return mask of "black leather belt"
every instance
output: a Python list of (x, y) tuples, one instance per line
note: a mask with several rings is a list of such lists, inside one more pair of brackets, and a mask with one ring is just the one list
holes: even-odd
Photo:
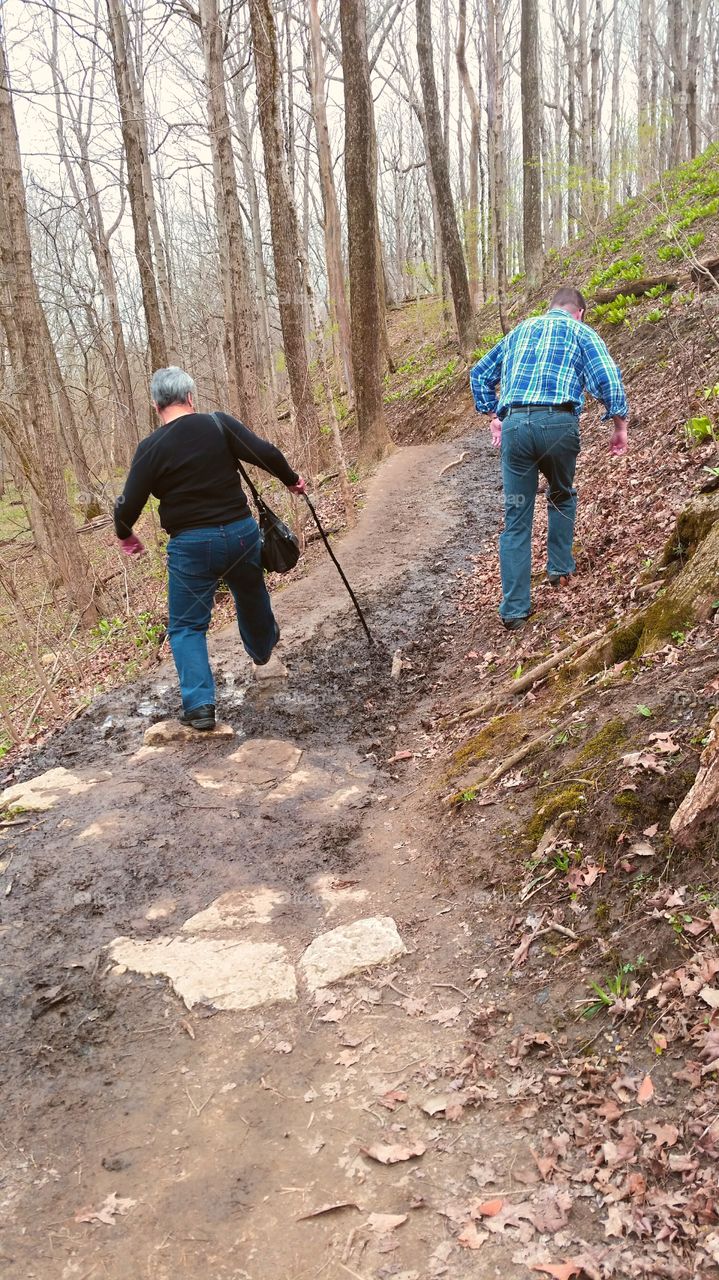
[(538, 410), (547, 411), (576, 413), (577, 405), (573, 402), (565, 402), (558, 404), (541, 404), (533, 403), (527, 404), (514, 402), (510, 404), (503, 409), (499, 418), (503, 420), (512, 410), (534, 411)]

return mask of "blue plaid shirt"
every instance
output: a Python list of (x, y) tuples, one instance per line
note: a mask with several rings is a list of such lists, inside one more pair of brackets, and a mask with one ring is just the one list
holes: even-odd
[[(615, 416), (627, 417), (628, 405), (620, 373), (603, 340), (587, 325), (557, 306), (543, 316), (531, 318), (521, 323), (473, 366), (470, 372), (470, 382), (477, 412), (494, 415), (501, 414), (510, 404), (538, 404), (545, 405), (573, 403), (578, 414), (582, 409), (585, 389), (606, 407), (605, 421)], [(501, 388), (498, 396), (497, 385), (501, 379)]]

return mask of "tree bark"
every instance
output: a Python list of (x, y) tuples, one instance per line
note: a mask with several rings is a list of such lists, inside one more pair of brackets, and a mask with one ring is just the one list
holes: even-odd
[(539, 89), (539, 23), (538, 0), (521, 0), (521, 80), (523, 171), (523, 242), (524, 268), (529, 286), (533, 287), (539, 282), (543, 254), (542, 231), (542, 201), (540, 155), (540, 133), (541, 111)]
[(466, 59), (466, 16), (467, 0), (459, 0), (456, 58), (459, 75), (468, 103), (470, 115), (469, 192), (465, 215), (465, 238), (467, 249), (468, 273), (471, 304), (474, 308), (478, 307), (480, 290), (479, 265), (479, 243), (480, 221), (479, 194), (479, 167), (481, 136), (481, 116), (479, 100), (470, 76)]
[(281, 115), (280, 88), (281, 74), (276, 30), (271, 0), (250, 0), (250, 17), (258, 96), (260, 128), (263, 144), (278, 302), (290, 391), (295, 417), (301, 466), (309, 476), (315, 473), (319, 441), (319, 422), (313, 393), (305, 335), (304, 310), (305, 288), (301, 266), (302, 251), (299, 226), (286, 165)]
[(346, 388), (350, 397), (354, 395), (351, 353), (351, 336), (349, 312), (346, 298), (340, 213), (335, 184), (326, 107), (325, 64), (317, 0), (309, 0), (311, 48), (311, 73), (310, 86), (318, 151), (320, 183), (324, 215), (323, 229), (328, 282), (330, 319), (335, 327)]
[(147, 200), (146, 169), (147, 164), (144, 122), (138, 99), (138, 90), (130, 48), (126, 9), (123, 0), (107, 0), (113, 71), (119, 103), (122, 136), (127, 166), (127, 186), (130, 203), (149, 349), (153, 369), (166, 367), (171, 363), (152, 250), (149, 209)]
[(205, 66), (208, 101), (208, 114), (215, 186), (217, 224), (220, 249), (225, 319), (225, 350), (231, 410), (259, 434), (269, 434), (269, 417), (258, 375), (254, 337), (255, 321), (248, 276), (224, 79), (222, 30), (220, 23), (218, 0), (200, 0), (200, 28)]
[(352, 356), (357, 424), (362, 458), (369, 461), (378, 459), (385, 455), (391, 443), (385, 422), (382, 388), (382, 365), (384, 317), (381, 305), (380, 282), (381, 263), (377, 222), (377, 166), (373, 108), (368, 57), (365, 0), (339, 0), (345, 99), (345, 179), (347, 198)]
[(4, 415), (5, 426), (16, 427), (10, 438), (34, 496), (43, 540), (51, 547), (55, 566), (71, 604), (77, 609), (84, 625), (95, 623), (99, 616), (92, 566), (76, 533), (66, 491), (58, 441), (60, 428), (47, 374), (55, 354), (48, 350), (48, 331), (34, 275), (19, 144), (2, 33), (0, 26), (0, 322), (5, 334), (20, 412), (17, 416)]
[(417, 50), (430, 160), (437, 196), (442, 242), (450, 277), (456, 324), (460, 347), (464, 355), (470, 355), (474, 345), (474, 318), (470, 296), (468, 279), (457, 222), (449, 175), (448, 158), (444, 142), (432, 53), (432, 36), (430, 0), (416, 0), (417, 26)]
[(503, 98), (504, 94), (503, 75), (503, 59), (504, 31), (502, 7), (503, 0), (487, 0), (487, 53), (488, 75), (487, 109), (492, 180), (492, 211), (494, 230), (496, 274), (498, 305), (502, 330), (506, 333), (509, 327), (506, 315), (506, 290), (507, 286), (506, 253), (507, 248), (505, 207), (506, 191), (506, 181)]

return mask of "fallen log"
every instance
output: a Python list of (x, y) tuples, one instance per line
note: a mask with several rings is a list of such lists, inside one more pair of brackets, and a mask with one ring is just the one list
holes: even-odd
[(679, 283), (679, 277), (674, 273), (638, 279), (627, 279), (610, 288), (600, 289), (595, 293), (592, 299), (593, 305), (610, 303), (620, 296), (640, 297), (645, 295), (648, 291), (656, 287), (662, 286), (669, 291), (676, 289)]

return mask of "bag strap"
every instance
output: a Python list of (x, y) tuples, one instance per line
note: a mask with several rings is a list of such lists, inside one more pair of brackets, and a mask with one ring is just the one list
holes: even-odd
[[(255, 504), (260, 514), (265, 508), (265, 504), (254, 484), (245, 470), (241, 462), (232, 454), (237, 469), (252, 495)], [(232, 453), (227, 436), (227, 431), (225, 426), (222, 422), (217, 413), (213, 412), (210, 415), (222, 435), (229, 450)]]

